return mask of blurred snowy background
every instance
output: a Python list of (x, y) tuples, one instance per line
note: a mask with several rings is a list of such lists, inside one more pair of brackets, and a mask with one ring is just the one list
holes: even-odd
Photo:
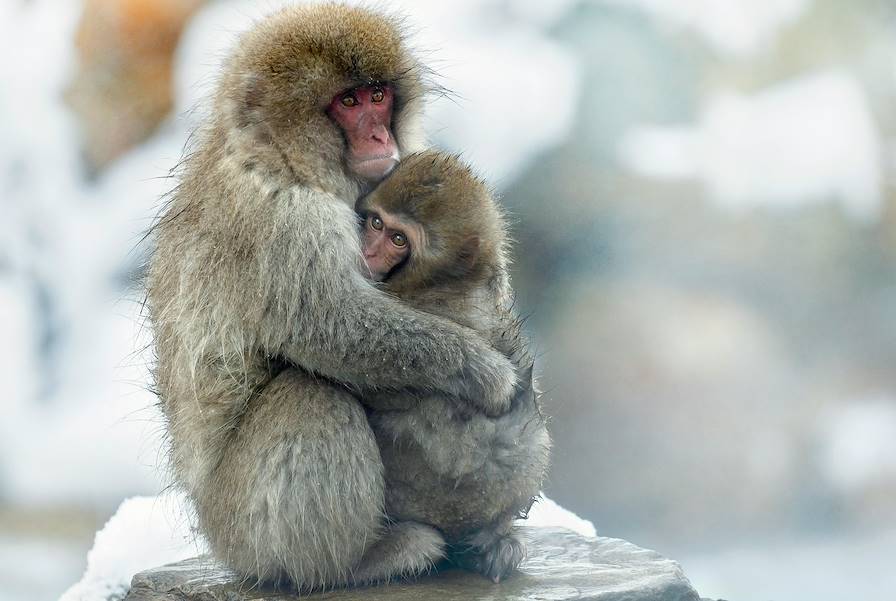
[[(464, 153), (501, 191), (515, 221), (517, 295), (539, 349), (556, 447), (547, 491), (555, 500), (594, 522), (600, 534), (625, 538), (678, 559), (702, 595), (735, 600), (884, 600), (896, 596), (896, 229), (896, 5), (887, 0), (403, 0), (380, 5), (409, 15), (417, 44), (457, 97), (433, 104), (428, 123), (434, 143)], [(171, 180), (164, 179), (198, 118), (217, 64), (236, 33), (281, 3), (273, 0), (3, 0), (0, 7), (0, 369), (4, 415), (0, 423), (0, 601), (51, 601), (80, 577), (94, 533), (127, 495), (156, 493), (165, 485), (159, 421), (147, 383), (137, 270), (148, 248), (140, 240)]]

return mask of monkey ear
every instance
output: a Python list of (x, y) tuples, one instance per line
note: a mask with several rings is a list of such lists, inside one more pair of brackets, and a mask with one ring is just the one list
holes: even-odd
[(247, 130), (259, 143), (268, 144), (271, 140), (271, 133), (265, 123), (263, 115), (263, 101), (266, 94), (263, 81), (256, 74), (246, 74), (241, 77), (235, 94), (234, 119), (239, 128)]
[(253, 74), (247, 74), (240, 77), (237, 90), (236, 97), (235, 116), (237, 123), (240, 127), (248, 127), (256, 124), (258, 120), (258, 112), (261, 106), (263, 95), (259, 78)]
[(466, 239), (461, 250), (460, 257), (461, 264), (463, 265), (466, 270), (471, 270), (479, 258), (481, 251), (481, 237), (473, 235)]

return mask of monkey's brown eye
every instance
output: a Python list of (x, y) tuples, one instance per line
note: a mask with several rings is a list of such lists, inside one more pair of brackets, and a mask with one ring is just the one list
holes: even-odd
[(391, 236), (391, 242), (397, 247), (403, 247), (407, 245), (407, 240), (404, 234), (400, 233), (401, 232), (397, 232)]
[(357, 106), (358, 102), (356, 98), (353, 94), (350, 93), (343, 96), (340, 101), (343, 106), (348, 107), (352, 107)]
[(383, 89), (377, 87), (373, 89), (371, 96), (371, 101), (375, 103), (382, 102), (385, 96)]
[(369, 218), (370, 227), (375, 230), (379, 231), (383, 229), (384, 225), (383, 221), (379, 217), (374, 215)]

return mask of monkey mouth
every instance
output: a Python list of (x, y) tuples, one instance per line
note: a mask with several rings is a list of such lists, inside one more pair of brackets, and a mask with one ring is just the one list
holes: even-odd
[(359, 160), (353, 161), (352, 170), (357, 174), (369, 180), (380, 180), (390, 173), (398, 163), (398, 157), (394, 155), (384, 154), (371, 156)]

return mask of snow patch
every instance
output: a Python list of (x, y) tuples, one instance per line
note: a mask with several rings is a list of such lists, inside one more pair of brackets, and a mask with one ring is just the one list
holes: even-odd
[(495, 32), (491, 35), (457, 35), (444, 54), (452, 57), (451, 63), (438, 67), (443, 83), (452, 91), (454, 97), (438, 99), (431, 105), (428, 116), (428, 130), (435, 141), (449, 150), (463, 153), (464, 158), (495, 183), (507, 182), (520, 173), (543, 150), (559, 144), (566, 138), (572, 125), (580, 81), (576, 64), (567, 51), (532, 30)]
[(883, 397), (858, 400), (826, 410), (818, 420), (820, 447), (818, 458), (822, 471), (835, 488), (845, 493), (857, 493), (868, 486), (889, 481), (896, 477), (896, 399)]
[(125, 500), (103, 528), (96, 534), (93, 547), (88, 553), (86, 570), (81, 580), (63, 594), (59, 601), (116, 601), (123, 598), (128, 592), (133, 575), (146, 569), (175, 562), (207, 552), (205, 542), (190, 530), (187, 503), (181, 495), (173, 493), (156, 497), (135, 497)]
[(780, 29), (797, 20), (810, 5), (810, 0), (601, 0), (605, 3), (637, 8), (677, 28), (693, 30), (721, 51), (734, 55), (744, 56), (759, 52), (770, 45)]
[(597, 536), (596, 530), (592, 522), (564, 508), (549, 498), (542, 496), (532, 507), (524, 524), (535, 527), (548, 528), (559, 527), (566, 528), (586, 537), (593, 538)]
[[(127, 594), (133, 575), (141, 571), (193, 557), (208, 552), (207, 542), (191, 527), (193, 513), (188, 500), (180, 493), (171, 492), (157, 497), (134, 497), (123, 502), (116, 513), (96, 535), (93, 548), (88, 552), (88, 566), (81, 580), (66, 591), (58, 601), (118, 601)], [(564, 527), (587, 537), (596, 537), (595, 529), (592, 523), (561, 507), (545, 496), (534, 505), (525, 524), (535, 527)]]
[(783, 83), (751, 96), (732, 93), (721, 94), (712, 99), (695, 126), (649, 126), (636, 128), (625, 136), (619, 150), (621, 160), (631, 170), (649, 177), (664, 178), (696, 178), (705, 184), (712, 199), (727, 209), (740, 210), (766, 205), (782, 208), (795, 208), (814, 203), (836, 201), (854, 218), (867, 221), (877, 218), (881, 209), (881, 145), (863, 89), (851, 76), (837, 72), (826, 72)]

